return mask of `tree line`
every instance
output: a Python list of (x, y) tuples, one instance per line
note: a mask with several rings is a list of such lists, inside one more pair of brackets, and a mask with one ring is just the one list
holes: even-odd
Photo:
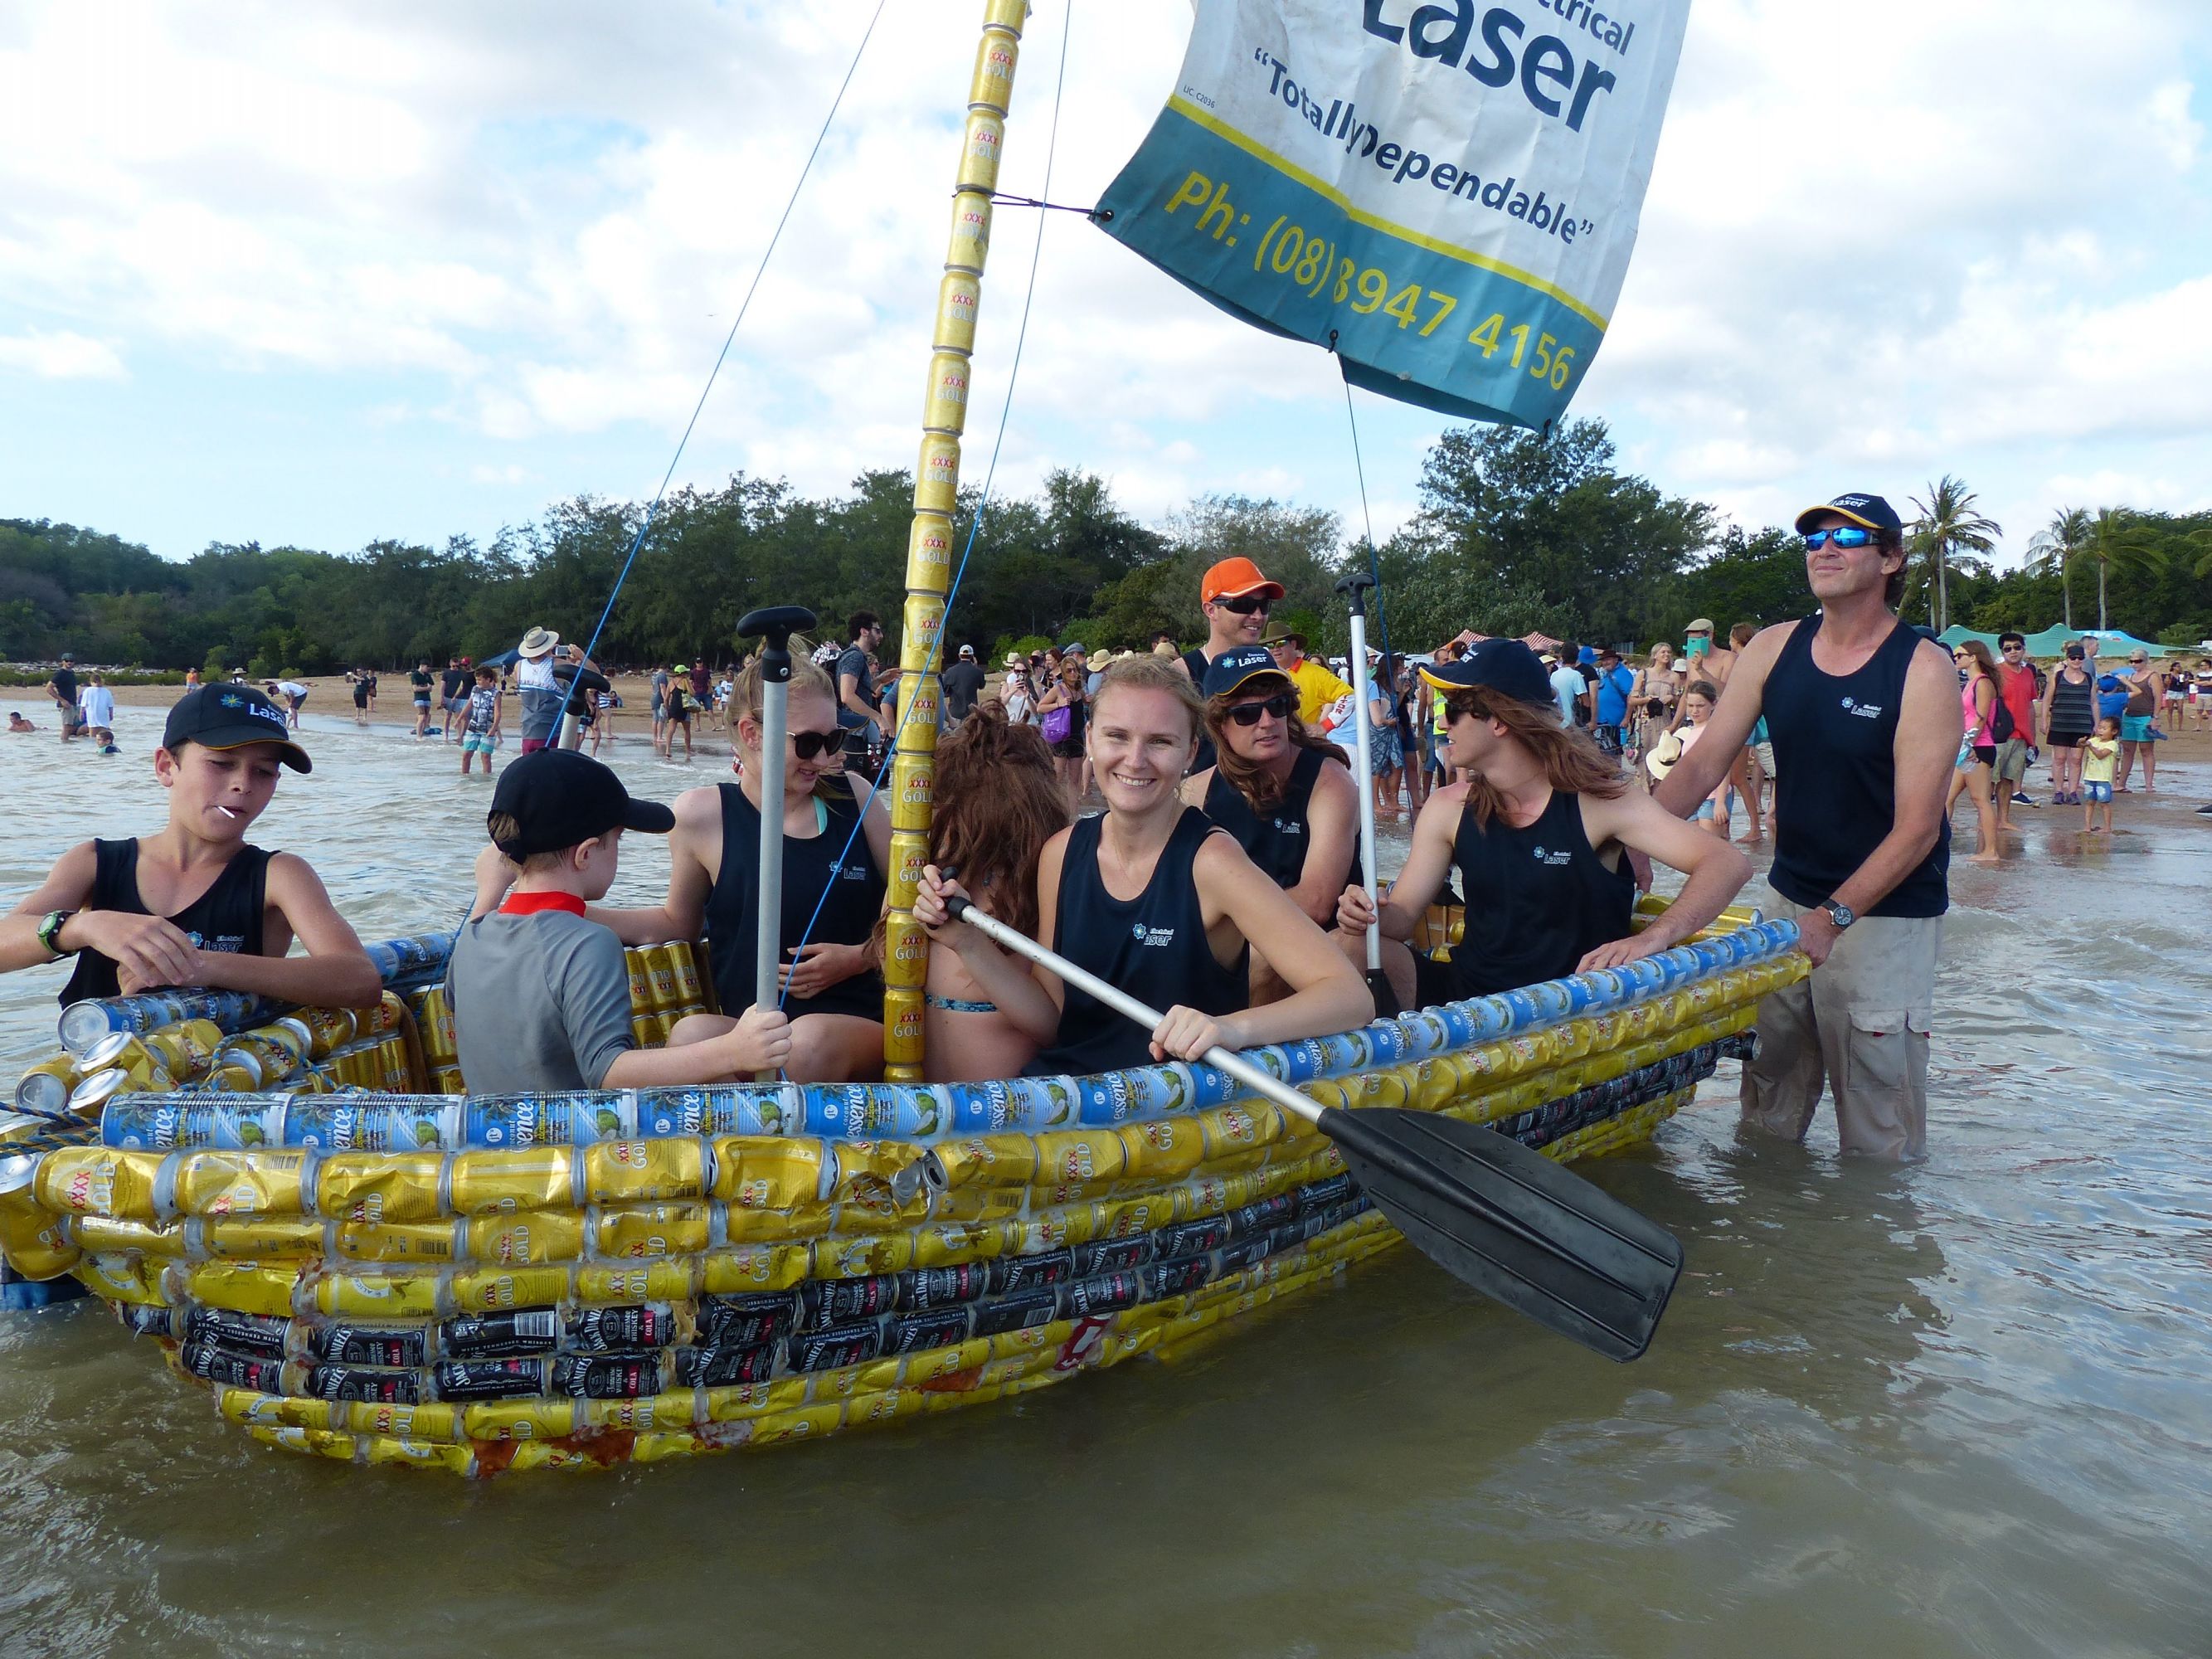
[[(580, 496), (483, 544), (459, 535), (439, 547), (383, 539), (351, 552), (215, 543), (188, 561), (168, 561), (113, 536), (41, 520), (0, 520), (0, 658), (35, 664), (59, 658), (154, 669), (310, 675), (501, 653), (534, 624), (588, 637), (639, 535), (644, 506)], [(1575, 419), (1550, 438), (1497, 427), (1449, 429), (1425, 458), (1418, 514), (1371, 554), (1381, 583), (1380, 632), (1398, 649), (1426, 650), (1462, 629), (1646, 647), (1700, 613), (1719, 623), (1771, 622), (1810, 611), (1802, 548), (1786, 529), (1723, 526), (1716, 510), (1621, 471), (1602, 422)], [(1346, 622), (1334, 583), (1371, 556), (1334, 513), (1279, 500), (1208, 495), (1152, 526), (1127, 513), (1098, 476), (1062, 470), (1035, 496), (963, 501), (953, 546), (966, 559), (945, 635), (995, 660), (1009, 648), (1079, 638), (1094, 650), (1144, 646), (1161, 629), (1189, 645), (1205, 638), (1198, 578), (1217, 559), (1246, 555), (1287, 589), (1276, 616), (1325, 653), (1346, 648)], [(606, 623), (598, 656), (611, 664), (736, 659), (735, 623), (762, 603), (805, 603), (833, 630), (861, 608), (883, 615), (896, 653), (911, 498), (909, 473), (865, 472), (841, 495), (811, 498), (781, 481), (734, 475), (720, 489), (681, 490), (660, 505)], [(1986, 560), (1996, 531), (1956, 479), (1942, 480), (1915, 522), (1908, 617), (2030, 629), (2070, 614), (2155, 639), (2212, 637), (2212, 517), (2086, 510), (2037, 537), (2026, 567), (1998, 574)]]

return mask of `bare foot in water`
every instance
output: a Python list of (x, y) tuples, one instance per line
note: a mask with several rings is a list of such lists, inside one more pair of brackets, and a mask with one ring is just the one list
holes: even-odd
[(1978, 864), (1994, 865), (2001, 861), (2000, 854), (1994, 849), (1985, 849), (1972, 855), (1971, 861)]

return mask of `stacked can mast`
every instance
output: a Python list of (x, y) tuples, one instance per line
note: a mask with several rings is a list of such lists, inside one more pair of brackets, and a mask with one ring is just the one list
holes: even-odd
[(890, 785), (893, 833), (885, 953), (884, 1055), (888, 1081), (919, 1082), (923, 1056), (923, 994), (928, 941), (911, 914), (921, 869), (927, 863), (941, 695), (939, 673), (976, 316), (991, 225), (991, 209), (1028, 0), (986, 0), (982, 32), (971, 77), (949, 240), (935, 317), (910, 530), (902, 634), (896, 748)]

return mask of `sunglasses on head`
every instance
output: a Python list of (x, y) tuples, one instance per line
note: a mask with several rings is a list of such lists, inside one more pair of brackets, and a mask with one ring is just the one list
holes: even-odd
[(1869, 545), (1873, 540), (1874, 532), (1861, 526), (1842, 526), (1804, 533), (1804, 544), (1808, 551), (1815, 551), (1830, 544), (1840, 550), (1856, 549)]
[(845, 750), (848, 738), (848, 729), (841, 726), (824, 732), (792, 732), (790, 737), (794, 752), (802, 762), (810, 762), (820, 755), (837, 755)]
[(1255, 726), (1263, 714), (1279, 720), (1286, 719), (1296, 702), (1289, 692), (1279, 692), (1263, 700), (1236, 705), (1225, 710), (1225, 718), (1242, 726)]
[(1266, 614), (1271, 610), (1272, 599), (1265, 595), (1223, 596), (1213, 602), (1220, 607), (1237, 616), (1248, 616), (1256, 613)]

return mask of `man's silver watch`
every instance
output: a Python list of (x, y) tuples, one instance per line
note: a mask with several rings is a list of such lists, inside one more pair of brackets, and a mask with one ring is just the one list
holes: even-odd
[(1826, 912), (1838, 932), (1847, 929), (1857, 920), (1856, 913), (1848, 906), (1832, 899), (1825, 902), (1820, 907)]

